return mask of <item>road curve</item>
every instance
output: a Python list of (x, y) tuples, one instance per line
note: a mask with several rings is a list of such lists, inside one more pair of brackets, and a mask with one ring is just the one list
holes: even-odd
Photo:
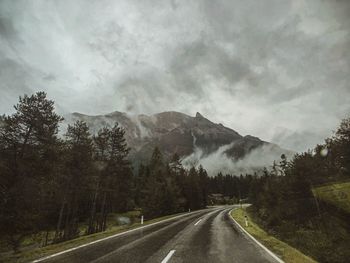
[(192, 262), (213, 262), (217, 263), (222, 262), (277, 262), (274, 258), (238, 229), (228, 214), (229, 208), (222, 208), (218, 208), (198, 211), (179, 218), (177, 218), (118, 236), (47, 259), (41, 262), (49, 263), (58, 262), (73, 263), (88, 262), (99, 263), (114, 262), (131, 263), (144, 262), (151, 263), (158, 262), (163, 263)]

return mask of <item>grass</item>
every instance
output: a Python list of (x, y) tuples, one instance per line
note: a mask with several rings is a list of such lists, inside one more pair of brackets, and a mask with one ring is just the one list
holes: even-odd
[(336, 207), (350, 214), (350, 182), (346, 182), (344, 183), (337, 183), (326, 185), (325, 186), (317, 187), (312, 190), (314, 195), (319, 199)]
[[(246, 208), (238, 208), (240, 209), (235, 209), (231, 212), (231, 216), (248, 232), (278, 256), (287, 263), (315, 263), (316, 261), (305, 255), (296, 249), (285, 243), (270, 235), (256, 224), (252, 220), (249, 214), (246, 210)], [(247, 227), (245, 226), (244, 217), (246, 214), (248, 218), (249, 226)]]
[[(135, 210), (122, 213), (110, 213), (107, 218), (107, 231), (113, 231), (117, 229), (122, 225), (128, 224), (132, 224), (140, 222), (140, 210)], [(41, 231), (32, 235), (25, 236), (21, 243), (20, 250), (22, 251), (31, 250), (42, 247), (44, 243), (45, 237), (47, 233), (45, 231)], [(3, 254), (3, 253), (7, 254), (12, 252), (12, 248), (0, 237), (0, 258)], [(82, 237), (86, 236), (88, 226), (88, 222), (81, 222), (78, 227), (79, 231), (79, 237)], [(55, 231), (53, 230), (48, 232), (48, 244), (52, 243), (55, 235)], [(119, 221), (118, 218), (122, 218), (129, 218), (129, 223), (124, 223)]]
[[(16, 254), (10, 253), (3, 254), (1, 258), (0, 257), (0, 262), (10, 262), (8, 263), (16, 262), (20, 263), (27, 262), (50, 255), (72, 248), (94, 241), (123, 232), (129, 230), (134, 229), (142, 225), (138, 222), (128, 225), (118, 226), (114, 226), (108, 227), (107, 231), (102, 232), (89, 235), (85, 235), (75, 239), (60, 243), (56, 244), (49, 245), (41, 248), (37, 248), (29, 250), (25, 250)], [(144, 225), (148, 225), (154, 223), (167, 219), (180, 215), (185, 213), (177, 213), (179, 214), (170, 215), (150, 220), (144, 222)], [(128, 214), (122, 214), (125, 215), (131, 215), (129, 214), (134, 212), (128, 212)], [(137, 212), (135, 212), (134, 216), (138, 216)]]

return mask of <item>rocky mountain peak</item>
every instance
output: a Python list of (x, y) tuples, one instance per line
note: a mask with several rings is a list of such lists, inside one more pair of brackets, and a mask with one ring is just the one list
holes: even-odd
[(203, 115), (202, 115), (198, 112), (197, 112), (195, 117), (198, 118), (204, 118)]

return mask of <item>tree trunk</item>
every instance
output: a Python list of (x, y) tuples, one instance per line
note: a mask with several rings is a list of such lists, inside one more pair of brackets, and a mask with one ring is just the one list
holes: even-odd
[(110, 210), (107, 207), (108, 202), (107, 202), (106, 198), (107, 200), (107, 193), (105, 193), (104, 199), (105, 197), (104, 203), (105, 203), (103, 216), (102, 231), (105, 231), (106, 229), (107, 224), (106, 226), (106, 224), (108, 212)]
[(67, 210), (66, 214), (65, 223), (63, 235), (63, 239), (66, 240), (70, 237), (68, 235), (69, 231), (69, 224), (70, 220), (71, 208), (69, 202), (67, 202)]
[(77, 222), (77, 214), (78, 208), (77, 199), (77, 195), (78, 194), (74, 193), (73, 201), (72, 204), (71, 215), (69, 223), (69, 227), (68, 238), (70, 239), (76, 236), (77, 231), (78, 227)]
[(45, 237), (44, 246), (47, 246), (48, 242), (49, 230), (47, 230), (46, 233)]
[(106, 198), (106, 192), (104, 192), (103, 195), (101, 207), (101, 213), (100, 220), (101, 218), (98, 231), (100, 232), (103, 231), (105, 218), (105, 214)]
[(88, 234), (91, 234), (95, 232), (95, 227), (96, 209), (96, 204), (98, 195), (99, 187), (97, 187), (94, 194), (92, 204), (91, 212), (89, 222), (88, 230)]
[(61, 205), (59, 216), (58, 220), (55, 234), (54, 239), (55, 242), (59, 239), (61, 238), (61, 233), (62, 221), (63, 217), (64, 209), (66, 202), (66, 196), (64, 196), (63, 201)]

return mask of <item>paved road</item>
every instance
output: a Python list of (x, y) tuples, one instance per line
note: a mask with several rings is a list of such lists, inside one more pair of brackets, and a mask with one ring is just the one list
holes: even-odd
[(91, 262), (95, 263), (116, 262), (129, 263), (145, 262), (149, 263), (160, 262), (167, 262), (171, 263), (180, 262), (211, 262), (215, 263), (224, 262), (260, 262), (277, 262), (272, 257), (239, 230), (228, 216), (229, 208), (217, 208), (207, 210), (190, 213), (188, 215), (119, 236), (94, 244), (48, 259), (42, 262), (63, 262), (67, 263), (72, 262)]

